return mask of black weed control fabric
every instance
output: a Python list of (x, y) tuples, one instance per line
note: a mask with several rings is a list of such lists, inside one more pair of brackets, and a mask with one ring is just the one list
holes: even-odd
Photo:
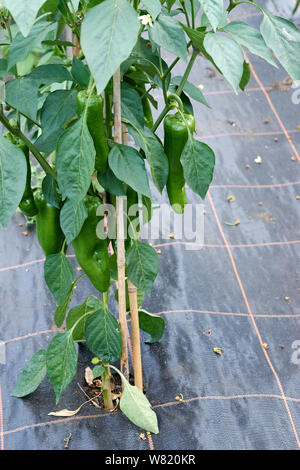
[[(24, 222), (20, 213), (15, 216), (7, 230), (1, 229), (0, 266), (1, 331), (2, 349), (0, 411), (0, 440), (2, 449), (64, 449), (64, 438), (72, 434), (69, 449), (160, 449), (164, 450), (227, 449), (298, 449), (300, 445), (300, 316), (299, 304), (300, 284), (299, 246), (300, 242), (299, 214), (300, 202), (300, 131), (300, 95), (299, 88), (292, 88), (283, 69), (275, 69), (249, 54), (253, 75), (246, 93), (235, 95), (223, 79), (213, 73), (206, 61), (199, 57), (190, 79), (197, 86), (201, 85), (212, 110), (193, 102), (197, 123), (197, 137), (214, 148), (216, 155), (216, 169), (213, 184), (203, 206), (204, 238), (199, 241), (168, 239), (152, 240), (157, 249), (161, 250), (159, 275), (150, 297), (145, 298), (145, 309), (163, 315), (166, 321), (166, 334), (158, 344), (142, 346), (145, 387), (149, 399), (158, 416), (160, 433), (144, 441), (140, 439), (138, 430), (121, 412), (107, 413), (90, 404), (85, 405), (77, 416), (69, 418), (48, 417), (49, 412), (64, 408), (76, 409), (85, 399), (77, 384), (83, 384), (84, 369), (92, 358), (84, 346), (80, 346), (78, 374), (64, 393), (58, 407), (48, 379), (44, 381), (37, 391), (25, 399), (12, 398), (10, 394), (27, 360), (40, 348), (46, 348), (55, 333), (53, 325), (54, 301), (43, 280), (43, 256), (33, 229), (26, 238), (18, 224)], [(257, 27), (262, 19), (253, 8), (242, 6), (235, 9), (234, 18), (243, 18)], [(84, 280), (75, 293), (73, 304), (81, 302), (92, 290), (89, 282)], [(291, 2), (257, 2), (287, 16)], [(202, 202), (187, 188), (188, 201), (196, 205)], [(160, 205), (168, 199), (154, 193), (155, 202)], [(155, 210), (151, 228), (155, 227), (161, 207)], [(222, 355), (214, 354), (214, 348), (222, 348)], [(184, 400), (180, 403), (174, 398), (181, 394)], [(117, 314), (117, 304), (112, 302), (112, 310)], [(182, 75), (182, 69), (177, 68), (176, 75)], [(75, 259), (71, 257), (73, 267), (77, 266)], [(239, 220), (239, 225), (226, 225)], [(262, 163), (254, 163), (259, 155)]]

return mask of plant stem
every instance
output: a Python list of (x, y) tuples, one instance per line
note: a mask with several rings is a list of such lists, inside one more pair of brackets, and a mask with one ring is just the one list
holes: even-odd
[(194, 4), (194, 0), (189, 0), (191, 1), (191, 5), (192, 21), (192, 28), (195, 29), (195, 17)]
[[(118, 278), (118, 292), (119, 314), (119, 320), (122, 339), (122, 349), (120, 365), (121, 372), (123, 372), (127, 380), (129, 377), (128, 353), (127, 344), (126, 301), (125, 268), (124, 224), (124, 202), (123, 197), (118, 196), (116, 199), (117, 234), (117, 256)], [(113, 87), (114, 111), (114, 142), (122, 144), (121, 103), (120, 78), (120, 69), (114, 74)]]
[(46, 173), (50, 174), (56, 181), (57, 178), (56, 173), (37, 149), (27, 138), (21, 131), (18, 127), (13, 127), (9, 124), (9, 120), (6, 118), (2, 112), (0, 112), (0, 121), (6, 128), (6, 129), (14, 135), (20, 138), (27, 146), (38, 162)]
[(182, 92), (184, 87), (192, 68), (197, 56), (199, 52), (198, 50), (194, 49), (192, 55), (185, 72), (180, 84), (176, 92), (177, 95), (180, 96)]
[(114, 408), (111, 391), (111, 376), (109, 367), (106, 364), (104, 367), (104, 372), (102, 376), (102, 389), (104, 404), (104, 406), (106, 410), (110, 410)]

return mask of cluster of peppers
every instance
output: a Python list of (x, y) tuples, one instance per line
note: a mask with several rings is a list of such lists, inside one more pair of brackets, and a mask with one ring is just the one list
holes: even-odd
[[(95, 287), (101, 292), (106, 292), (110, 284), (110, 271), (108, 249), (108, 240), (102, 240), (97, 237), (96, 230), (99, 218), (96, 214), (100, 201), (98, 196), (88, 194), (85, 198), (85, 203), (88, 215), (79, 234), (72, 242), (77, 261)], [(27, 162), (27, 176), (25, 190), (19, 207), (27, 217), (36, 217), (37, 237), (46, 257), (52, 254), (58, 253), (67, 248), (64, 235), (60, 223), (60, 208), (51, 205), (46, 199), (41, 189), (32, 190), (31, 183), (31, 169), (29, 151), (25, 144), (9, 133), (8, 138), (23, 151)], [(164, 121), (164, 149), (169, 162), (169, 174), (167, 182), (167, 191), (170, 203), (177, 212), (183, 212), (186, 203), (185, 182), (182, 166), (180, 160), (181, 154), (188, 138), (188, 132), (194, 133), (195, 127), (195, 119), (191, 114), (177, 112), (166, 117)], [(77, 108), (79, 117), (85, 112), (89, 131), (93, 140), (96, 152), (95, 161), (95, 169), (99, 175), (105, 174), (108, 168), (108, 159), (109, 149), (107, 135), (104, 123), (104, 100), (101, 95), (90, 94), (84, 89), (77, 94)], [(144, 84), (134, 85), (141, 97), (144, 113), (144, 122), (149, 128), (153, 128), (153, 120), (151, 108)], [(128, 208), (132, 204), (138, 202), (138, 195), (132, 188), (127, 187)], [(115, 203), (115, 198), (111, 195), (111, 202)]]

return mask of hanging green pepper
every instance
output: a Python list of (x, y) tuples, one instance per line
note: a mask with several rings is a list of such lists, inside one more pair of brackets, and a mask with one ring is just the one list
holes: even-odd
[(87, 90), (81, 90), (77, 96), (77, 100), (78, 116), (80, 117), (83, 113), (86, 106), (88, 106), (87, 113), (87, 125), (95, 146), (96, 153), (95, 162), (95, 169), (101, 173), (105, 173), (107, 169), (107, 162), (109, 150), (107, 139), (104, 127), (103, 116), (103, 111), (104, 101), (101, 95), (96, 95), (94, 94), (89, 97)]
[(37, 233), (38, 240), (46, 256), (53, 254), (59, 253), (62, 249), (65, 239), (65, 237), (60, 226), (60, 210), (57, 208), (47, 203), (41, 190), (37, 190), (34, 199), (39, 212), (36, 217)]
[(96, 232), (97, 226), (100, 220), (96, 213), (99, 206), (99, 199), (92, 196), (86, 196), (85, 200), (88, 216), (84, 223), (80, 233), (72, 242), (75, 254), (78, 262), (87, 275), (94, 286), (101, 292), (105, 292), (108, 290), (110, 283), (110, 275), (108, 249), (108, 243), (107, 239), (103, 240), (98, 237)]
[(183, 168), (180, 161), (181, 154), (188, 138), (188, 130), (186, 126), (186, 122), (191, 133), (193, 133), (195, 129), (195, 120), (193, 115), (188, 114), (184, 114), (185, 123), (180, 113), (169, 115), (164, 119), (164, 149), (169, 161), (169, 174), (167, 182), (167, 191), (170, 203), (175, 211), (176, 213), (184, 213), (184, 207), (187, 202), (185, 190), (185, 182)]
[(25, 156), (27, 165), (27, 173), (25, 189), (19, 207), (26, 216), (31, 217), (37, 215), (38, 211), (37, 207), (35, 203), (33, 192), (31, 186), (31, 167), (28, 147), (22, 142), (18, 142), (17, 147), (22, 150)]

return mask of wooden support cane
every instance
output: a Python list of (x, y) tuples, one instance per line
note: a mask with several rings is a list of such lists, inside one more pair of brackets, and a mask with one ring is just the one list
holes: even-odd
[[(129, 379), (128, 353), (127, 344), (126, 294), (125, 275), (125, 257), (124, 234), (124, 203), (123, 198), (119, 196), (116, 199), (117, 234), (117, 256), (118, 278), (118, 293), (119, 315), (119, 321), (122, 338), (122, 350), (120, 364), (120, 370), (128, 381)], [(120, 78), (120, 69), (118, 69), (114, 75), (113, 86), (114, 116), (114, 142), (122, 144), (121, 105)]]
[[(131, 323), (132, 339), (133, 359), (134, 377), (134, 381), (135, 385), (143, 392), (142, 362), (141, 355), (140, 334), (139, 321), (138, 311), (137, 289), (129, 279), (127, 280), (130, 305)], [(122, 125), (123, 144), (128, 145), (128, 136), (126, 126)]]

